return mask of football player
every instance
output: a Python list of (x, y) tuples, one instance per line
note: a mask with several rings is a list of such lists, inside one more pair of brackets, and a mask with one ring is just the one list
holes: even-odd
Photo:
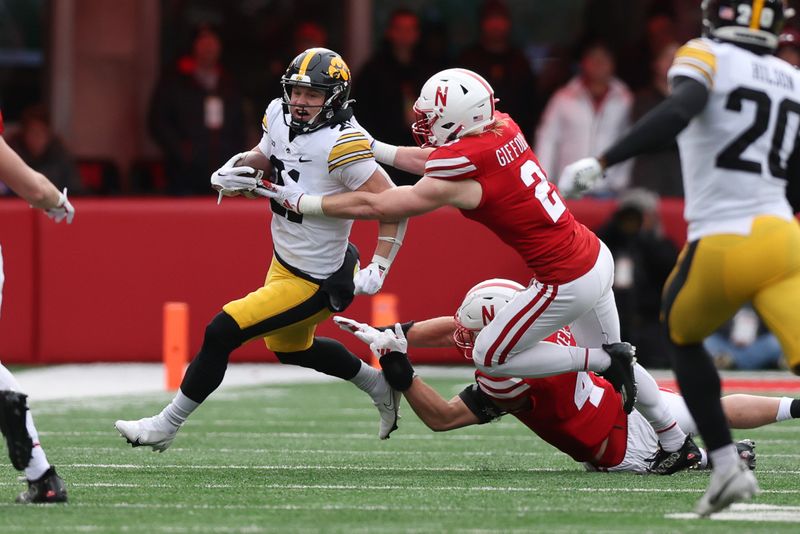
[[(396, 147), (375, 141), (374, 151), (379, 162), (423, 176), (415, 185), (391, 189), (380, 193), (361, 192), (319, 196), (303, 189), (303, 183), (267, 184), (269, 195), (298, 214), (350, 218), (399, 218), (422, 214), (444, 206), (458, 207), (464, 215), (485, 225), (522, 255), (537, 281), (520, 294), (477, 339), (473, 356), (480, 369), (488, 375), (533, 377), (585, 370), (604, 372), (622, 389), (628, 411), (633, 406), (635, 391), (632, 368), (634, 357), (630, 344), (620, 343), (619, 323), (612, 290), (613, 260), (608, 249), (592, 232), (573, 218), (556, 189), (548, 180), (517, 124), (507, 115), (496, 110), (493, 90), (480, 75), (465, 69), (449, 69), (432, 76), (423, 87), (414, 108), (418, 118), (412, 129), (421, 147)], [(577, 342), (588, 350), (538, 343), (561, 327), (574, 322)], [(683, 439), (676, 435), (670, 445), (679, 446)]]
[(601, 179), (604, 169), (646, 151), (668, 145), (677, 135), (683, 172), (688, 241), (663, 291), (662, 317), (669, 329), (673, 365), (680, 388), (713, 459), (714, 469), (707, 491), (695, 509), (702, 517), (722, 509), (733, 502), (748, 499), (758, 492), (757, 480), (738, 458), (719, 398), (720, 383), (717, 371), (701, 342), (747, 302), (751, 302), (780, 342), (789, 367), (800, 375), (800, 338), (795, 334), (800, 317), (800, 228), (786, 197), (787, 181), (799, 179), (797, 166), (789, 163), (799, 156), (797, 144), (800, 115), (800, 71), (773, 55), (786, 14), (783, 0), (703, 0), (704, 37), (691, 40), (678, 50), (669, 73), (671, 96), (633, 126), (630, 132), (596, 158), (586, 158), (565, 167), (560, 184), (565, 191), (581, 192)]
[[(304, 366), (351, 382), (370, 395), (380, 414), (379, 439), (386, 439), (396, 427), (399, 393), (391, 391), (382, 374), (356, 357), (336, 340), (314, 336), (316, 326), (336, 311), (345, 309), (357, 293), (373, 294), (378, 291), (402, 243), (406, 221), (380, 224), (378, 242), (371, 264), (356, 274), (359, 252), (347, 242), (353, 222), (293, 213), (273, 200), (271, 228), (274, 254), (264, 285), (244, 297), (226, 304), (207, 326), (202, 347), (188, 368), (176, 397), (159, 415), (134, 421), (116, 421), (116, 429), (134, 446), (149, 446), (160, 452), (168, 448), (187, 417), (222, 383), (231, 351), (250, 340), (261, 337), (282, 363)], [(378, 192), (394, 187), (390, 179), (375, 161), (369, 134), (355, 121), (349, 98), (351, 81), (349, 68), (338, 54), (325, 48), (311, 48), (293, 59), (281, 81), (285, 94), (268, 105), (262, 122), (263, 137), (254, 150), (270, 160), (276, 183), (300, 183), (310, 191), (319, 194), (356, 190)], [(212, 186), (223, 195), (256, 197), (261, 182), (254, 168), (236, 164), (250, 153), (237, 154), (211, 176)]]
[[(39, 441), (37, 431), (27, 405), (27, 398), (19, 384), (8, 369), (0, 363), (0, 430), (5, 438), (12, 465), (19, 470), (24, 470), (29, 488), (18, 495), (16, 502), (22, 503), (66, 502), (67, 494), (65, 484), (48, 461)], [(65, 219), (68, 224), (72, 222), (75, 211), (67, 197), (67, 191), (59, 192), (45, 176), (29, 167), (0, 136), (0, 180), (34, 207), (44, 210), (47, 216), (58, 223)], [(2, 291), (4, 280), (2, 256), (0, 252), (0, 304), (2, 300)], [(3, 116), (0, 111), (0, 135), (4, 132)]]
[[(409, 346), (458, 346), (468, 358), (476, 336), (485, 326), (491, 315), (507, 304), (523, 286), (508, 280), (495, 279), (480, 283), (469, 291), (454, 317), (442, 317), (415, 323), (411, 322), (379, 330), (346, 318), (334, 317), (336, 323), (370, 345), (371, 350), (378, 356), (390, 383), (401, 390), (414, 411), (427, 426), (436, 431), (444, 431), (488, 422), (505, 414), (513, 415), (545, 441), (585, 465), (590, 470), (669, 474), (684, 468), (708, 467), (708, 457), (703, 449), (694, 448), (685, 458), (670, 457), (660, 448), (658, 434), (639, 410), (644, 404), (661, 395), (675, 415), (678, 425), (687, 433), (696, 433), (696, 427), (680, 395), (659, 389), (650, 374), (638, 366), (639, 397), (636, 408), (628, 415), (622, 408), (621, 398), (609, 382), (591, 372), (567, 373), (545, 378), (492, 377), (476, 369), (474, 382), (448, 402), (414, 373), (406, 353)], [(784, 420), (800, 417), (800, 399), (731, 395), (722, 400), (725, 412), (734, 428), (752, 428)], [(755, 442), (744, 440), (737, 444), (738, 452), (751, 469), (755, 468)], [(565, 327), (547, 338), (547, 342), (571, 346), (576, 344), (569, 328)]]

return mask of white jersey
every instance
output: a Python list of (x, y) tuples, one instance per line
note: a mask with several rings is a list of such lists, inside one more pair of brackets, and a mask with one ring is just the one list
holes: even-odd
[[(354, 119), (332, 126), (324, 126), (312, 132), (290, 137), (289, 128), (284, 119), (284, 108), (280, 99), (275, 99), (268, 106), (262, 121), (263, 135), (258, 147), (270, 160), (283, 179), (293, 178), (305, 192), (314, 195), (330, 195), (355, 190), (362, 186), (378, 167), (371, 148), (372, 138)], [(286, 263), (318, 279), (325, 279), (342, 266), (353, 221), (293, 213), (271, 200), (272, 217), (271, 230), (275, 251)]]
[(787, 162), (794, 148), (800, 122), (800, 72), (785, 62), (771, 55), (758, 55), (734, 45), (703, 38), (690, 41), (678, 50), (669, 73), (670, 81), (679, 76), (686, 76), (703, 83), (710, 91), (707, 105), (678, 136), (686, 202), (684, 215), (688, 223), (688, 240), (693, 241), (710, 234), (730, 233), (748, 235), (755, 216), (772, 215), (791, 220), (793, 214), (785, 195)]

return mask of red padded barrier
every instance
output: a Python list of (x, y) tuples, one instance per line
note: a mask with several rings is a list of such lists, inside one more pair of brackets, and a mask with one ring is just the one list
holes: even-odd
[[(184, 301), (190, 304), (190, 352), (198, 351), (205, 326), (224, 303), (241, 296), (262, 284), (272, 254), (268, 228), (271, 216), (265, 203), (240, 199), (227, 199), (218, 207), (212, 197), (191, 199), (75, 199), (77, 216), (72, 226), (54, 225), (19, 201), (0, 202), (0, 223), (5, 230), (2, 240), (8, 278), (0, 330), (0, 356), (10, 361), (59, 362), (118, 361), (158, 361), (161, 356), (161, 311), (165, 301)], [(411, 220), (405, 243), (383, 289), (399, 296), (398, 312), (403, 320), (453, 314), (467, 288), (488, 277), (507, 277), (526, 283), (530, 275), (519, 257), (485, 228), (461, 216), (456, 210), (445, 209)], [(611, 201), (582, 200), (569, 203), (577, 218), (594, 228), (606, 221), (616, 205)], [(351, 239), (361, 250), (363, 264), (371, 258), (377, 231), (377, 222), (356, 221)], [(679, 244), (685, 231), (680, 212), (682, 203), (666, 201), (662, 206), (666, 233)], [(234, 361), (275, 360), (261, 342), (255, 341), (235, 352)], [(413, 357), (416, 362), (461, 362), (457, 351), (416, 350)], [(343, 340), (362, 357), (367, 357), (365, 347), (327, 322), (320, 327), (319, 334)], [(358, 297), (345, 314), (363, 321), (369, 321), (369, 297)]]

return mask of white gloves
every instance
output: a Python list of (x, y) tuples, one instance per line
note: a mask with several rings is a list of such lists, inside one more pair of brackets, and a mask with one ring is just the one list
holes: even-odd
[(382, 286), (386, 271), (379, 263), (373, 261), (365, 268), (360, 270), (355, 274), (354, 279), (355, 289), (354, 294), (358, 295), (362, 294), (373, 295), (380, 291)]
[(67, 188), (64, 188), (62, 193), (60, 193), (59, 200), (55, 207), (44, 210), (46, 215), (55, 222), (59, 223), (66, 218), (67, 225), (71, 223), (75, 214), (75, 210), (67, 198)]
[(280, 185), (270, 182), (263, 184), (263, 190), (258, 190), (260, 195), (274, 200), (282, 206), (297, 213), (302, 213), (299, 206), (301, 197), (306, 193), (294, 180), (285, 175), (283, 179), (284, 185)]
[(578, 197), (584, 192), (592, 188), (596, 182), (603, 177), (604, 171), (599, 161), (595, 158), (584, 158), (566, 166), (563, 171), (558, 184), (559, 191), (566, 197)]
[(334, 316), (333, 320), (339, 327), (354, 334), (359, 339), (369, 345), (370, 349), (375, 355), (379, 357), (391, 352), (407, 353), (408, 343), (403, 332), (400, 324), (396, 323), (393, 330), (388, 330), (380, 331), (368, 325), (340, 316)]
[(225, 164), (211, 175), (211, 182), (212, 188), (219, 192), (218, 204), (223, 196), (233, 197), (242, 194), (252, 197), (252, 193), (261, 185), (260, 174), (253, 167), (247, 166), (235, 166), (236, 162), (248, 153), (239, 153), (230, 158)]

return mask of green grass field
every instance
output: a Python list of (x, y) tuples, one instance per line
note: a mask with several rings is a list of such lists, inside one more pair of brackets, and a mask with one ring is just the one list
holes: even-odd
[[(34, 402), (33, 409), (49, 457), (69, 486), (70, 504), (26, 507), (11, 503), (22, 486), (11, 466), (0, 466), (0, 532), (142, 532), (146, 533), (343, 531), (350, 532), (538, 531), (543, 532), (667, 532), (750, 531), (797, 532), (799, 525), (788, 522), (687, 520), (665, 517), (675, 512), (689, 512), (707, 484), (708, 473), (694, 472), (665, 477), (591, 473), (541, 441), (514, 419), (443, 434), (434, 434), (422, 425), (404, 403), (401, 427), (388, 442), (377, 440), (377, 414), (365, 396), (347, 383), (268, 386), (224, 390), (212, 396), (182, 429), (172, 448), (162, 454), (127, 446), (112, 427), (116, 418), (136, 418), (157, 412), (169, 398), (166, 394), (98, 401)], [(737, 437), (751, 437), (757, 441), (758, 475), (764, 493), (739, 514), (764, 520), (799, 516), (800, 508), (775, 510), (765, 505), (799, 505), (800, 424), (789, 422), (754, 431), (738, 432)], [(438, 379), (429, 382), (448, 397), (462, 388), (464, 380)]]

